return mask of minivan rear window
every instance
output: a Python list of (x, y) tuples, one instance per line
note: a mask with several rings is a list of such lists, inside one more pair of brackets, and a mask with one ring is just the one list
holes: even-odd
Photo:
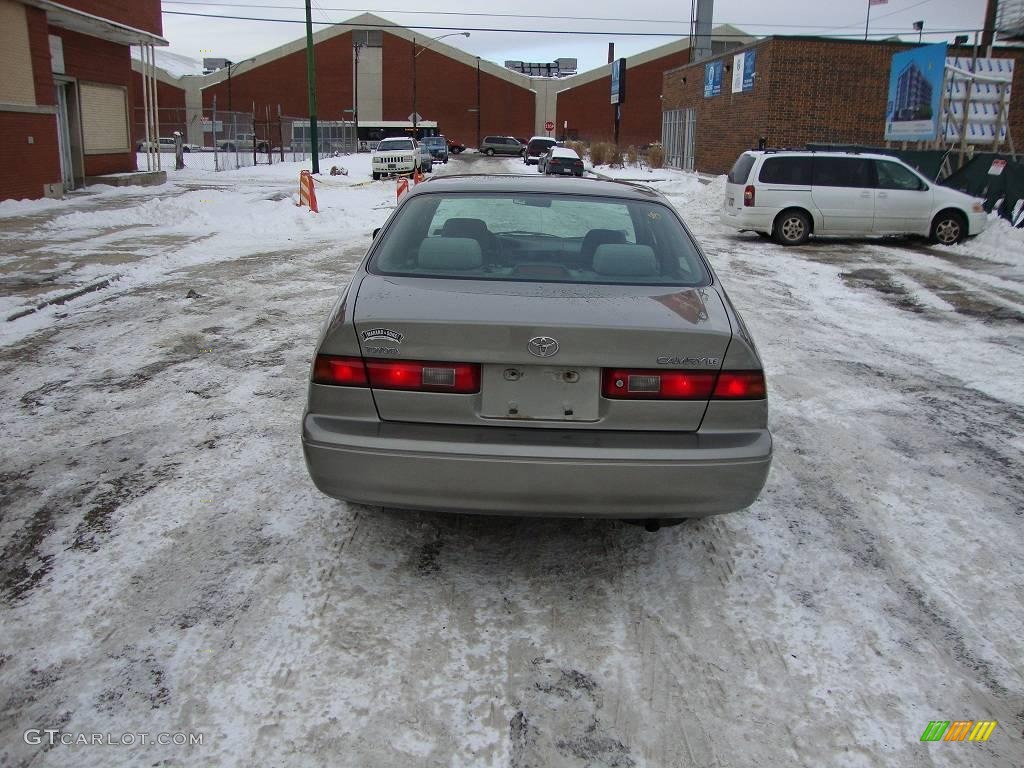
[(794, 157), (776, 157), (766, 159), (761, 168), (759, 175), (759, 181), (763, 183), (810, 186), (812, 181), (812, 167), (813, 159), (809, 157)]
[(738, 158), (731, 170), (728, 176), (728, 182), (735, 184), (745, 184), (748, 178), (751, 169), (755, 162), (755, 156), (745, 153)]

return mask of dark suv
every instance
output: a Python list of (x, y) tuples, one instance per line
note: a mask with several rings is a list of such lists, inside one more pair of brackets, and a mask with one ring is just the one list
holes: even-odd
[(524, 145), (517, 139), (510, 136), (485, 136), (481, 142), (479, 151), (489, 156), (500, 155), (521, 155), (524, 151)]
[(557, 143), (555, 139), (547, 136), (533, 136), (528, 143), (523, 158), (525, 164), (538, 164), (540, 156), (544, 154)]

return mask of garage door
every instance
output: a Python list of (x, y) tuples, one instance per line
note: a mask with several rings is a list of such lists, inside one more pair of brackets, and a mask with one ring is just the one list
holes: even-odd
[(131, 152), (127, 113), (127, 89), (121, 86), (91, 83), (80, 83), (80, 95), (84, 152), (88, 154), (105, 154), (127, 152)]

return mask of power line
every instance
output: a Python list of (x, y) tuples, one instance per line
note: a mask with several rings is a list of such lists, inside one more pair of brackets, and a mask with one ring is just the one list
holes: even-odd
[[(455, 26), (384, 24), (352, 24), (348, 22), (314, 22), (313, 24), (323, 26), (347, 26), (370, 29), (408, 29), (442, 31), (463, 31), (560, 35), (634, 37), (667, 37), (682, 38), (689, 36), (689, 31), (679, 32), (644, 32), (560, 30), (513, 28), (478, 28), (462, 26)], [(297, 24), (304, 24), (304, 20), (240, 16), (221, 14), (208, 14), (193, 12), (164, 10), (163, 15), (172, 15), (203, 18)], [(969, 29), (948, 29), (930, 30), (928, 34), (958, 34), (984, 31), (979, 28)], [(747, 34), (716, 34), (717, 39), (739, 38), (743, 39), (753, 37)], [(875, 31), (870, 36), (890, 36), (888, 31)], [(847, 37), (851, 35), (834, 35), (834, 37)]]
[[(398, 9), (380, 10), (373, 10), (373, 14), (391, 14), (528, 19), (620, 22), (667, 24), (690, 24), (688, 19), (646, 19), (613, 17), (494, 13), (459, 11), (455, 12), (402, 10)], [(203, 0), (163, 0), (163, 5), (180, 5), (219, 6), (229, 8), (262, 9), (295, 10), (293, 6), (275, 4), (253, 3), (210, 3)], [(742, 28), (764, 27), (798, 29), (822, 29), (822, 25), (767, 23), (718, 22)], [(366, 9), (332, 7), (326, 8), (314, 2), (315, 7), (326, 17), (326, 11), (353, 13), (366, 13)], [(878, 19), (904, 12), (934, 0), (920, 0), (922, 1), (899, 11), (877, 16)], [(903, 27), (876, 28), (881, 31), (911, 31)], [(834, 28), (837, 29), (860, 27), (860, 21)], [(164, 13), (175, 13), (170, 10)]]

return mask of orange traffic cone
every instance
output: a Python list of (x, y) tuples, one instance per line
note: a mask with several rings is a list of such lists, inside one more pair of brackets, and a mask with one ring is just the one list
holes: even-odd
[(417, 167), (414, 172), (413, 178), (415, 184), (419, 184), (422, 180), (422, 175), (419, 168)]

